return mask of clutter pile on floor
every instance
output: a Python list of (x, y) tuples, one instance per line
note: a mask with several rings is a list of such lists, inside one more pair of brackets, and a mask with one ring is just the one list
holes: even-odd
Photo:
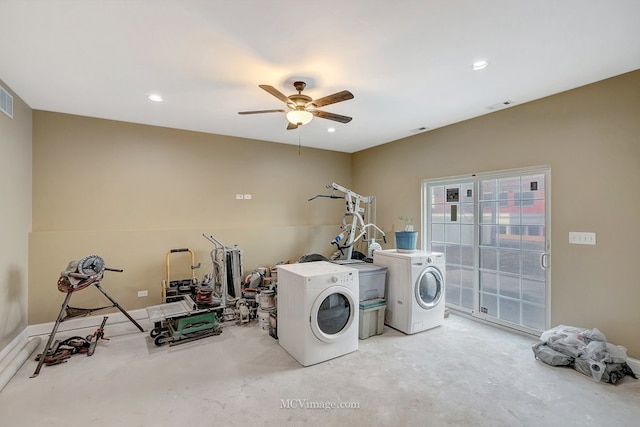
[(552, 366), (569, 366), (597, 381), (615, 384), (622, 378), (628, 375), (635, 379), (638, 379), (627, 362), (627, 355), (624, 347), (608, 343), (604, 334), (597, 329), (583, 329), (564, 325), (560, 325), (552, 329), (545, 331), (541, 336), (539, 342), (532, 346), (535, 357), (545, 363)]
[[(56, 341), (48, 352), (44, 356), (44, 363), (48, 366), (66, 362), (73, 354), (86, 354), (91, 357), (94, 354), (98, 340), (101, 339), (109, 340), (104, 335), (104, 329), (108, 316), (104, 316), (101, 326), (91, 335), (89, 335), (85, 338), (78, 336), (74, 336), (61, 341)], [(43, 354), (38, 354), (35, 360), (38, 361), (43, 357)]]
[[(157, 347), (166, 344), (173, 345), (222, 333), (221, 325), (227, 323), (248, 324), (250, 320), (258, 318), (260, 326), (264, 329), (269, 329), (270, 312), (275, 311), (275, 291), (270, 270), (266, 268), (255, 270), (243, 279), (242, 251), (237, 246), (227, 247), (214, 237), (203, 234), (214, 246), (211, 252), (212, 272), (204, 275), (202, 282), (196, 278), (194, 270), (200, 268), (200, 263), (196, 264), (193, 251), (187, 248), (171, 249), (166, 255), (166, 278), (163, 282), (162, 289), (163, 304), (147, 307), (149, 319), (154, 325), (150, 335)], [(177, 280), (173, 280), (171, 276), (170, 257), (182, 254), (190, 255), (182, 260), (190, 262), (191, 277)]]
[[(72, 354), (85, 353), (89, 356), (92, 355), (100, 338), (104, 339), (104, 328), (108, 317), (104, 317), (101, 325), (94, 334), (86, 338), (75, 336), (62, 341), (53, 342), (61, 322), (71, 318), (87, 316), (94, 312), (115, 307), (124, 315), (142, 332), (144, 331), (141, 325), (100, 286), (106, 271), (120, 272), (124, 270), (106, 267), (104, 259), (97, 254), (91, 254), (79, 260), (73, 260), (69, 262), (65, 270), (61, 273), (57, 283), (58, 290), (66, 295), (58, 316), (43, 352), (36, 357), (38, 364), (31, 378), (38, 376), (43, 364), (52, 365), (66, 362)], [(110, 301), (111, 305), (93, 308), (79, 308), (70, 306), (70, 298), (75, 292), (85, 289), (90, 286), (95, 287)]]

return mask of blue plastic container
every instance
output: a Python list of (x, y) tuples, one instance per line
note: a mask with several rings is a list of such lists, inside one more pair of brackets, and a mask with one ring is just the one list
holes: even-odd
[(395, 231), (396, 243), (396, 249), (400, 252), (412, 252), (416, 250), (417, 243), (418, 233), (417, 231)]

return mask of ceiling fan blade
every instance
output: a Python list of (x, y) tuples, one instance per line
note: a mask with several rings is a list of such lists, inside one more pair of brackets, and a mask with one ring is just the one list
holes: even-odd
[(272, 86), (268, 85), (259, 85), (259, 87), (266, 91), (286, 104), (287, 104), (291, 103), (290, 99), (278, 90)]
[(348, 123), (353, 119), (350, 117), (336, 114), (318, 110), (314, 110), (310, 112), (315, 116), (320, 118), (327, 119), (343, 123)]
[(274, 109), (272, 110), (265, 110), (249, 111), (239, 112), (237, 113), (243, 115), (250, 114), (271, 113), (278, 112), (286, 112), (286, 110), (279, 109), (279, 110)]
[(293, 124), (289, 122), (287, 128), (287, 130), (291, 130), (299, 128), (297, 124)]
[(317, 99), (311, 102), (317, 107), (320, 107), (352, 99), (355, 97), (351, 92), (345, 90), (340, 92)]

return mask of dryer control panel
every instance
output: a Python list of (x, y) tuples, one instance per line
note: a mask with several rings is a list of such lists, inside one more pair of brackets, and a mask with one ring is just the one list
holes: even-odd
[(347, 286), (356, 283), (357, 277), (358, 277), (357, 272), (355, 273), (350, 272), (346, 273), (332, 273), (310, 277), (306, 278), (307, 282), (312, 283), (310, 282), (322, 283), (332, 285), (338, 285)]
[(297, 276), (310, 286), (341, 285), (346, 286), (358, 284), (358, 269), (324, 261), (312, 262), (282, 265), (278, 267)]
[(355, 283), (356, 279), (358, 276), (357, 274), (350, 272), (347, 273), (335, 274), (331, 276), (330, 282), (335, 284), (344, 286)]

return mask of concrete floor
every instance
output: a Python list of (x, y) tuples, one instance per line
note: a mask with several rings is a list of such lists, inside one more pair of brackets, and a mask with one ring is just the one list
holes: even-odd
[[(385, 326), (384, 334), (359, 341), (359, 351), (305, 369), (254, 323), (248, 326), (225, 326), (221, 335), (171, 347), (155, 347), (146, 333), (140, 333), (129, 323), (106, 325), (105, 334), (111, 341), (100, 341), (94, 356), (74, 355), (66, 364), (43, 367), (38, 378), (29, 379), (37, 364), (32, 356), (0, 394), (0, 424), (6, 426), (184, 426), (253, 425), (482, 426), (637, 426), (640, 418), (640, 381), (625, 377), (617, 386), (596, 382), (570, 368), (552, 368), (534, 359), (531, 349), (534, 339), (481, 324), (452, 314), (439, 328), (408, 336)], [(326, 402), (355, 403), (358, 409), (317, 409)], [(74, 335), (87, 336), (93, 329), (57, 334), (60, 339)]]

